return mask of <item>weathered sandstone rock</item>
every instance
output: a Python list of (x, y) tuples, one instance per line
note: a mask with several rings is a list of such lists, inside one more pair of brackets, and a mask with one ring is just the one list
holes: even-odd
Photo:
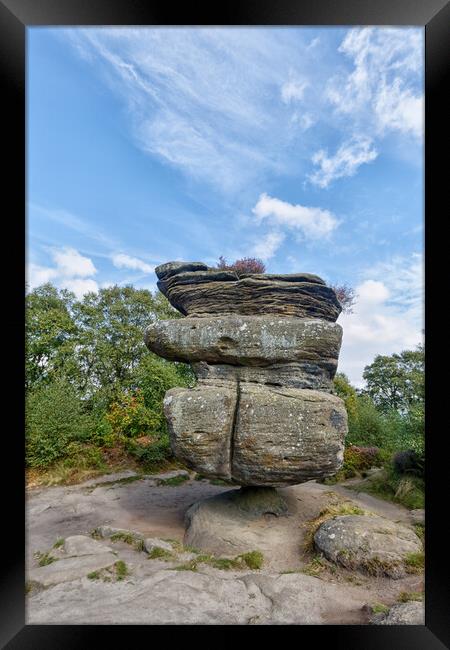
[(173, 306), (187, 318), (153, 322), (145, 332), (145, 343), (152, 352), (170, 360), (192, 363), (199, 382), (194, 389), (175, 388), (167, 392), (164, 404), (172, 449), (175, 455), (189, 467), (206, 476), (245, 486), (265, 487), (288, 485), (333, 475), (342, 466), (344, 439), (347, 428), (347, 417), (344, 403), (334, 393), (333, 383), (342, 339), (342, 328), (335, 322), (342, 308), (335, 293), (319, 276), (303, 273), (286, 275), (245, 273), (209, 268), (201, 262), (170, 262), (157, 267), (158, 286)]
[(313, 317), (335, 322), (342, 309), (333, 289), (321, 282), (313, 281), (292, 281), (268, 279), (263, 274), (238, 279), (231, 271), (195, 271), (172, 275), (166, 280), (159, 280), (158, 287), (176, 309), (185, 315), (202, 317), (207, 316), (233, 313), (246, 315), (265, 314), (276, 314), (301, 318)]
[(405, 562), (408, 553), (416, 553), (422, 551), (422, 545), (418, 537), (413, 530), (403, 525), (394, 523), (382, 517), (361, 515), (342, 515), (333, 518), (323, 523), (315, 533), (314, 540), (316, 547), (330, 560), (336, 562), (349, 569), (360, 569), (371, 574), (387, 575), (395, 579), (403, 577), (406, 573)]
[(334, 474), (342, 464), (344, 436), (346, 432), (347, 418), (345, 407), (339, 397), (319, 391), (271, 387), (248, 383), (237, 386), (235, 391), (223, 386), (198, 386), (194, 389), (174, 388), (167, 392), (164, 403), (172, 449), (177, 457), (194, 469), (203, 474), (228, 480), (240, 485), (275, 486), (300, 483), (311, 479)]
[(229, 480), (231, 476), (230, 471), (230, 448), (235, 416), (237, 396), (237, 390), (223, 387), (202, 387), (193, 389), (175, 388), (168, 391), (164, 399), (164, 411), (168, 421), (170, 440), (173, 453), (189, 467), (207, 476)]
[(187, 362), (205, 361), (210, 364), (223, 363), (241, 366), (263, 366), (292, 362), (311, 362), (316, 367), (328, 372), (331, 379), (336, 370), (342, 337), (342, 329), (340, 325), (317, 319), (279, 318), (271, 316), (230, 316), (176, 319), (152, 323), (147, 329), (145, 335), (145, 342), (152, 351), (168, 359)]
[(425, 612), (424, 603), (422, 602), (408, 601), (410, 602), (396, 604), (391, 607), (387, 615), (382, 618), (377, 624), (382, 625), (425, 625)]
[(342, 464), (344, 436), (347, 430), (347, 413), (341, 400), (336, 396), (319, 391), (269, 387), (243, 383), (240, 388), (239, 405), (233, 441), (232, 472), (233, 479), (240, 485), (268, 485), (277, 486), (300, 483), (309, 480), (334, 474)]
[(183, 262), (173, 261), (160, 265), (155, 268), (155, 272), (159, 280), (164, 280), (176, 274), (184, 272), (199, 271), (204, 271), (208, 269), (207, 265), (203, 263), (199, 262)]
[(332, 377), (335, 367), (331, 371), (325, 364), (311, 361), (299, 363), (295, 362), (275, 364), (265, 367), (251, 366), (239, 366), (228, 364), (210, 364), (203, 361), (191, 364), (198, 381), (203, 385), (207, 384), (217, 386), (240, 382), (251, 382), (266, 385), (323, 390), (329, 392), (333, 390)]

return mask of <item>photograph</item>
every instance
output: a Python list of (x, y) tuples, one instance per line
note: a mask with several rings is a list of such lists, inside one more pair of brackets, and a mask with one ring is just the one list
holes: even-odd
[(424, 156), (425, 30), (423, 26), (324, 26), (48, 26), (26, 28), (26, 305), (25, 309), (26, 625), (293, 625), (424, 626), (425, 589)]

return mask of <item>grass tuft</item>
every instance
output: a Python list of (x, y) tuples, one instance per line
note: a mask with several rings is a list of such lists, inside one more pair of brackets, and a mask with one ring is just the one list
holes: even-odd
[(258, 570), (262, 568), (264, 560), (263, 554), (260, 551), (254, 550), (240, 555), (235, 559), (241, 559), (246, 564), (249, 569)]
[(383, 613), (384, 614), (389, 612), (389, 607), (382, 603), (376, 602), (371, 605), (372, 612), (375, 614)]
[(306, 529), (303, 550), (306, 552), (313, 552), (315, 547), (314, 540), (314, 536), (318, 529), (324, 522), (337, 516), (346, 515), (369, 515), (372, 514), (362, 509), (350, 502), (343, 502), (341, 503), (328, 505), (320, 511), (319, 515), (315, 518), (306, 523)]
[(420, 573), (424, 569), (425, 561), (425, 556), (423, 551), (418, 551), (420, 552), (416, 552), (408, 553), (405, 557), (404, 562), (408, 573)]
[(60, 547), (64, 544), (64, 538), (58, 538), (55, 543), (54, 542), (53, 548), (56, 549)]
[(35, 552), (35, 556), (38, 561), (38, 562), (39, 567), (46, 566), (58, 560), (54, 557), (49, 554), (49, 552), (43, 553), (39, 551)]
[(424, 592), (406, 592), (404, 591), (400, 593), (398, 597), (398, 601), (403, 603), (411, 601), (423, 601), (424, 596)]
[(161, 559), (166, 560), (173, 559), (174, 557), (174, 553), (163, 548), (156, 546), (148, 553), (148, 559)]
[(129, 571), (127, 566), (125, 562), (121, 560), (118, 560), (114, 565), (116, 573), (116, 577), (119, 581), (124, 579), (128, 574), (129, 576)]

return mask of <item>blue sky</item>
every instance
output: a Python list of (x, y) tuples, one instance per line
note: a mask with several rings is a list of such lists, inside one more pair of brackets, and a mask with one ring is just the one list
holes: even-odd
[(419, 28), (27, 28), (27, 280), (31, 289), (49, 280), (78, 294), (117, 283), (156, 290), (153, 266), (169, 260), (198, 260), (214, 266), (221, 254), (231, 261), (242, 256), (262, 257), (269, 273), (302, 272), (316, 273), (332, 284), (346, 283), (355, 288), (359, 297), (353, 313), (339, 316), (344, 332), (339, 369), (360, 387), (363, 369), (378, 354), (392, 354), (422, 341), (423, 271), (423, 90), (424, 31)]

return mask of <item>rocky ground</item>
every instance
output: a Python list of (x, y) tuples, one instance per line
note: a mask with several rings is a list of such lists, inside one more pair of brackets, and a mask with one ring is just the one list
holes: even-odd
[(289, 516), (268, 515), (248, 524), (243, 538), (251, 548), (262, 552), (264, 561), (258, 570), (250, 559), (236, 557), (243, 549), (237, 544), (235, 553), (230, 552), (219, 558), (183, 545), (185, 529), (184, 518), (189, 506), (201, 499), (217, 495), (232, 488), (196, 479), (184, 471), (143, 477), (129, 471), (95, 479), (78, 485), (30, 489), (27, 498), (27, 624), (134, 624), (360, 624), (423, 623), (423, 602), (400, 602), (406, 595), (423, 592), (423, 577), (420, 572), (407, 572), (396, 579), (383, 575), (375, 576), (331, 562), (312, 548), (304, 550), (313, 522), (326, 507), (360, 508), (382, 517), (388, 530), (393, 522), (413, 531), (413, 516), (403, 507), (352, 491), (341, 485), (329, 486), (312, 481), (280, 490), (289, 506)]

